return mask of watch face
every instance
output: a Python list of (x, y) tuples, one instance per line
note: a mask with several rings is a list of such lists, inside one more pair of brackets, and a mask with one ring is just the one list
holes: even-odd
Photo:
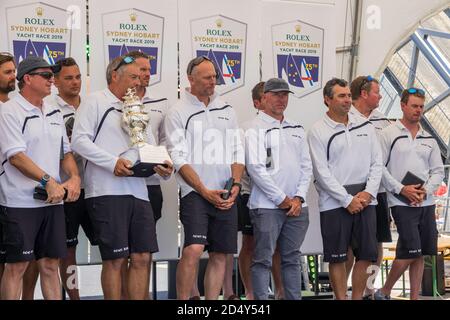
[(47, 174), (46, 173), (43, 177), (43, 180), (48, 181), (50, 180), (50, 176)]

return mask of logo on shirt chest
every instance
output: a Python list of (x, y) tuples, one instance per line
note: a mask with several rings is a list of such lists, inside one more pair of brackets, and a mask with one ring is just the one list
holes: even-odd
[(151, 112), (159, 113), (162, 114), (162, 111), (160, 110), (154, 109), (150, 109)]
[(219, 116), (218, 119), (220, 120), (224, 120), (229, 121), (229, 118), (221, 116)]
[(294, 134), (291, 135), (291, 136), (298, 139), (302, 139), (302, 136)]
[(51, 122), (50, 125), (60, 126), (62, 124), (55, 122)]
[(369, 135), (365, 133), (361, 133), (363, 134), (357, 134), (357, 137), (366, 137)]
[(426, 148), (432, 149), (432, 146), (431, 146), (427, 144), (421, 143), (421, 146), (428, 147)]

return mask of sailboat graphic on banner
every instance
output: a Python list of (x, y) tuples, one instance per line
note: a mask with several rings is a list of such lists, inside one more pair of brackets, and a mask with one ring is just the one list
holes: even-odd
[[(318, 57), (313, 57), (295, 56), (291, 54), (287, 55), (277, 55), (278, 69), (278, 76), (285, 80), (291, 85), (298, 88), (310, 88), (316, 86), (318, 82)], [(308, 68), (308, 65), (313, 67)]]
[(53, 64), (60, 59), (65, 58), (66, 47), (66, 43), (46, 42), (40, 42), (28, 40), (24, 41), (20, 40), (13, 40), (13, 50), (15, 59), (18, 64), (23, 60), (29, 57), (34, 56), (38, 56), (44, 58), (49, 64)]

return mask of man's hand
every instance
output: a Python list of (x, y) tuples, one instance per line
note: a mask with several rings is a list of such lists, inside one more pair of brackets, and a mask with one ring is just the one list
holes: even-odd
[(285, 198), (278, 206), (280, 209), (290, 209), (291, 205), (291, 200), (287, 195)]
[(404, 196), (409, 200), (411, 205), (420, 205), (423, 201), (426, 195), (426, 191), (425, 190), (421, 185), (422, 184), (419, 184), (415, 185), (406, 185), (401, 189), (400, 194)]
[(130, 161), (122, 158), (119, 158), (116, 163), (114, 170), (114, 175), (121, 177), (124, 177), (133, 175), (133, 172), (134, 171), (128, 170), (132, 168), (132, 165)]
[(47, 192), (48, 196), (46, 203), (55, 204), (61, 202), (63, 199), (65, 194), (65, 190), (63, 186), (59, 184), (52, 177), (46, 184), (45, 188)]
[(81, 184), (81, 180), (79, 176), (73, 176), (61, 185), (61, 186), (67, 190), (67, 198), (64, 200), (67, 202), (73, 202), (77, 201), (80, 195)]
[(220, 210), (227, 210), (231, 208), (234, 202), (234, 201), (231, 196), (228, 200), (226, 200), (222, 199), (221, 195), (226, 192), (228, 191), (224, 190), (214, 190), (204, 189), (206, 190), (202, 191), (201, 196)]
[(361, 212), (364, 208), (364, 206), (362, 202), (362, 199), (355, 196), (354, 196), (351, 202), (347, 208), (346, 208), (351, 214), (355, 214)]
[(358, 198), (361, 200), (361, 204), (362, 204), (364, 208), (368, 206), (371, 202), (373, 198), (371, 194), (367, 192), (363, 191), (361, 191), (354, 196)]
[(165, 167), (162, 165), (157, 165), (154, 169), (155, 172), (159, 175), (164, 178), (169, 178), (173, 171), (173, 167), (172, 163), (166, 160), (164, 163), (168, 166), (166, 167)]
[(290, 202), (291, 206), (289, 210), (286, 214), (288, 216), (293, 216), (295, 217), (300, 215), (302, 207), (302, 204), (299, 198), (297, 197), (292, 198), (294, 199), (290, 199)]

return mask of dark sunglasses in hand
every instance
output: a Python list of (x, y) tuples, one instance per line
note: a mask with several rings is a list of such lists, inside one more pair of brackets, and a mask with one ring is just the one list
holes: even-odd
[(38, 75), (48, 80), (49, 80), (54, 77), (54, 73), (52, 72), (46, 71), (48, 72), (33, 72), (28, 74), (31, 75)]

